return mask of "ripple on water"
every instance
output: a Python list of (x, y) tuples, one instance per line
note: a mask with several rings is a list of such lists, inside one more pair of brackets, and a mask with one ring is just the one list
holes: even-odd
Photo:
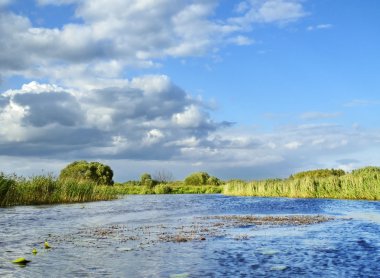
[[(180, 274), (186, 277), (251, 277), (264, 276), (289, 277), (299, 276), (314, 277), (378, 277), (380, 272), (380, 233), (379, 220), (380, 206), (375, 202), (305, 199), (232, 197), (217, 195), (171, 195), (167, 196), (129, 196), (124, 199), (107, 202), (86, 203), (84, 209), (82, 204), (40, 207), (18, 207), (10, 209), (0, 209), (0, 246), (4, 251), (0, 256), (0, 276), (29, 277), (87, 276), (96, 277), (175, 277)], [(304, 225), (267, 223), (263, 225), (255, 222), (257, 216), (277, 216), (285, 214), (295, 216), (304, 215), (343, 216), (335, 220)], [(32, 258), (31, 264), (22, 269), (9, 263), (14, 257), (28, 257)], [(46, 238), (53, 247), (49, 252), (41, 248)], [(36, 246), (39, 252), (33, 258), (31, 252)]]

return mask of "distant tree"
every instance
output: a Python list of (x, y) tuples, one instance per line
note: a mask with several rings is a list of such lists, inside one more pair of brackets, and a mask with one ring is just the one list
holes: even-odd
[(307, 177), (312, 178), (321, 178), (334, 176), (338, 177), (346, 174), (347, 173), (343, 170), (339, 169), (316, 169), (318, 170), (313, 170), (301, 172), (295, 174), (290, 176), (290, 179), (294, 179), (307, 178)]
[(151, 175), (148, 173), (143, 173), (140, 178), (140, 184), (143, 186), (145, 186), (150, 188), (154, 187), (157, 183), (156, 181), (152, 179)]
[(60, 172), (59, 179), (62, 180), (66, 179), (85, 180), (91, 181), (97, 184), (102, 185), (113, 185), (113, 172), (111, 168), (107, 165), (103, 164), (99, 162), (88, 162), (84, 160), (76, 161), (68, 165)]
[(189, 175), (189, 176), (185, 178), (184, 183), (187, 185), (218, 185), (220, 184), (220, 180), (217, 178), (213, 176), (210, 176), (208, 173), (204, 172), (196, 172)]

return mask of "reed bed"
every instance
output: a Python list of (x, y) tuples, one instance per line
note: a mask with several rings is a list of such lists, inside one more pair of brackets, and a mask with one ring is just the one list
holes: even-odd
[(93, 182), (77, 180), (58, 180), (49, 175), (45, 176), (35, 176), (28, 179), (14, 176), (5, 176), (0, 173), (0, 206), (27, 205), (55, 204), (60, 203), (64, 203), (85, 202), (94, 201), (115, 199), (117, 196), (110, 186), (97, 185)]
[(223, 188), (223, 193), (227, 195), (246, 196), (277, 197), (304, 198), (323, 198), (346, 199), (380, 200), (380, 176), (371, 174), (367, 175), (358, 175), (353, 173), (340, 176), (323, 177), (319, 178), (313, 177), (282, 179), (272, 179), (257, 181), (246, 182), (240, 181), (227, 183)]
[(145, 186), (129, 184), (117, 184), (112, 187), (115, 193), (119, 195), (126, 195), (135, 194), (139, 195), (152, 194), (214, 194), (221, 193), (223, 189), (223, 186), (211, 185), (186, 185), (182, 183), (171, 182), (169, 183), (164, 183), (149, 187), (150, 186)]

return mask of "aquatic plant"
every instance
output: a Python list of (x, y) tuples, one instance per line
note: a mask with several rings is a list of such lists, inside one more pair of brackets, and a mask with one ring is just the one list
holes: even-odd
[(336, 175), (325, 177), (313, 177), (301, 175), (303, 178), (294, 178), (298, 176), (296, 175), (289, 179), (265, 180), (246, 182), (230, 182), (225, 185), (223, 189), (223, 193), (229, 195), (251, 196), (274, 197), (310, 198), (325, 198), (356, 199), (380, 200), (380, 175), (368, 174), (368, 170), (358, 170), (358, 171), (340, 176)]
[(49, 204), (64, 203), (83, 202), (114, 199), (118, 195), (113, 191), (109, 189), (113, 187), (98, 185), (96, 183), (84, 180), (75, 181), (71, 179), (65, 180), (58, 180), (51, 175), (40, 175), (29, 178), (23, 178), (15, 176), (11, 178), (7, 177), (0, 177), (0, 206), (25, 205), (32, 205)]
[(12, 261), (12, 263), (21, 265), (25, 265), (30, 262), (31, 262), (31, 261), (24, 258), (25, 257), (21, 257), (19, 258), (18, 258)]

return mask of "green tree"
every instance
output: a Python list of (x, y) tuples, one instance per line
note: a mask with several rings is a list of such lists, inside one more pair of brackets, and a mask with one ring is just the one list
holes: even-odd
[(140, 178), (140, 184), (143, 186), (147, 186), (145, 187), (151, 188), (155, 186), (156, 185), (156, 181), (152, 179), (151, 175), (148, 173), (143, 173)]
[(61, 180), (71, 179), (78, 180), (86, 180), (94, 182), (99, 185), (113, 185), (113, 172), (111, 168), (107, 165), (103, 164), (99, 162), (88, 162), (84, 160), (76, 161), (66, 166), (61, 172), (59, 178)]
[(184, 181), (186, 185), (218, 185), (220, 184), (220, 180), (217, 178), (213, 176), (210, 176), (208, 173), (204, 172), (195, 172), (186, 177)]

